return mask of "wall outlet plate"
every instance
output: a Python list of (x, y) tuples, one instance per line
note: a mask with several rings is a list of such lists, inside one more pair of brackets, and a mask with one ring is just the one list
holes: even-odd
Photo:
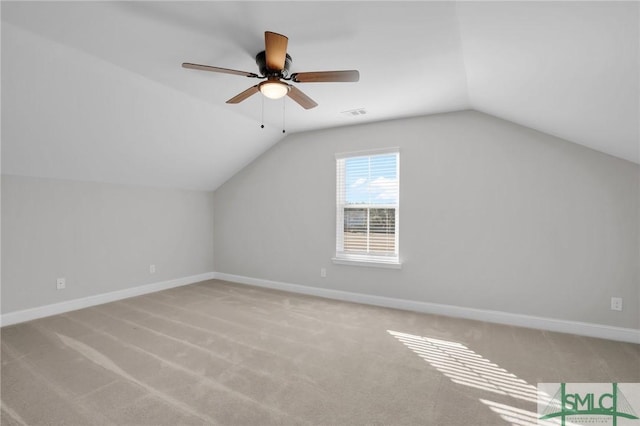
[(64, 278), (58, 278), (56, 281), (56, 286), (57, 290), (65, 289), (66, 287), (66, 279)]
[(154, 273), (156, 272), (156, 266), (153, 264), (149, 266), (149, 273), (153, 274)]
[(326, 278), (327, 274), (326, 276), (326, 268), (321, 268), (320, 271), (320, 275), (322, 278)]
[(611, 310), (618, 311), (622, 311), (623, 307), (622, 302), (622, 298), (620, 297), (612, 297), (611, 300)]

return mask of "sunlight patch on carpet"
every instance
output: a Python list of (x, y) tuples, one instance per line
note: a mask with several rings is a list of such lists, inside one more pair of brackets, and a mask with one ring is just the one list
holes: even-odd
[[(537, 388), (458, 342), (443, 340), (388, 330), (388, 333), (455, 383), (488, 392), (534, 403), (538, 402), (539, 395)], [(501, 403), (480, 399), (480, 401), (505, 420), (515, 425), (523, 426), (554, 425), (559, 424), (552, 422), (540, 422), (536, 413), (525, 410)], [(540, 397), (549, 397), (544, 394)]]

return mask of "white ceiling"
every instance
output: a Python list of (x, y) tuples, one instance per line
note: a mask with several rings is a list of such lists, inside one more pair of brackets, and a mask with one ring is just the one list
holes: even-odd
[[(209, 2), (2, 2), (2, 173), (20, 175), (212, 190), (282, 138), (283, 116), (288, 133), (472, 108), (638, 163), (639, 157), (639, 6), (634, 2)], [(350, 69), (360, 69), (361, 82), (301, 84), (297, 86), (320, 104), (308, 111), (291, 102), (264, 100), (264, 129), (260, 129), (263, 97), (256, 95), (236, 106), (224, 102), (255, 83), (255, 79), (183, 69), (182, 61), (257, 72), (254, 55), (264, 49), (264, 30), (287, 34), (293, 63), (290, 72)], [(364, 107), (368, 114), (355, 117), (340, 112)]]

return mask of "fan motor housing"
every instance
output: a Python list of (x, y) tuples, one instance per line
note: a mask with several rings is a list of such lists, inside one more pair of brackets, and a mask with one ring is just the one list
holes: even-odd
[(284, 67), (281, 71), (279, 70), (271, 70), (267, 69), (266, 62), (266, 54), (264, 50), (256, 55), (256, 63), (262, 76), (268, 76), (276, 74), (282, 77), (287, 77), (292, 61), (290, 54), (286, 54)]

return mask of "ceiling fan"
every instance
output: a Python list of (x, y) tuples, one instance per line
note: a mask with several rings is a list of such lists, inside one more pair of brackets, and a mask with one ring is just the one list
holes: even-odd
[(293, 59), (287, 53), (288, 37), (273, 32), (265, 31), (265, 50), (255, 55), (260, 74), (218, 67), (188, 63), (181, 64), (184, 68), (230, 74), (266, 80), (242, 92), (225, 102), (233, 105), (239, 103), (258, 92), (271, 99), (277, 99), (288, 96), (304, 108), (308, 109), (315, 108), (318, 104), (297, 88), (286, 81), (297, 83), (334, 82), (358, 82), (360, 73), (356, 70), (305, 72), (288, 74)]

